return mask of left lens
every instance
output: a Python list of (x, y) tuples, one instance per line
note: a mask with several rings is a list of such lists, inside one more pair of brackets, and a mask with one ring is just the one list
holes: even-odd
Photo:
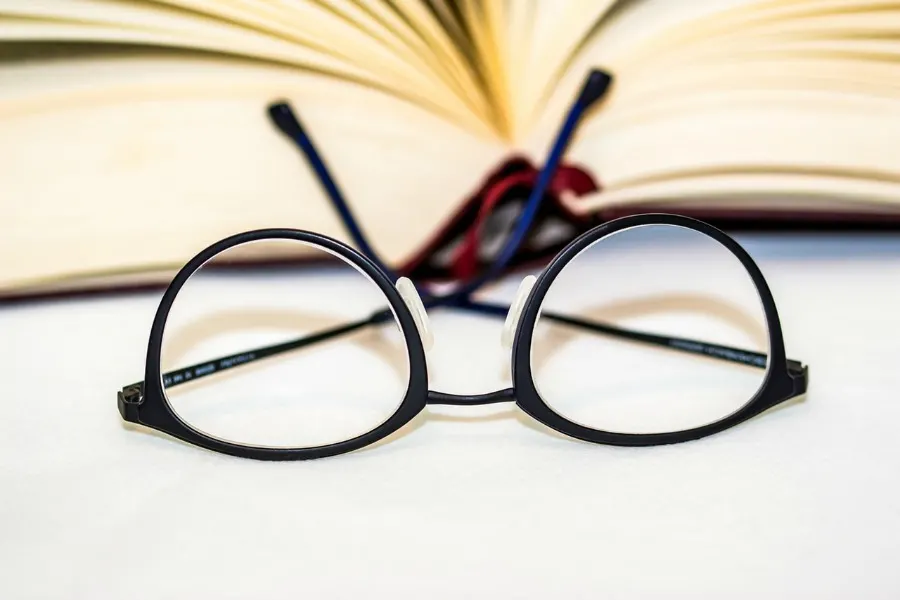
[[(206, 434), (239, 445), (291, 448), (308, 448), (346, 441), (373, 430), (390, 418), (402, 403), (409, 383), (409, 353), (389, 300), (378, 285), (353, 263), (312, 244), (289, 239), (267, 239), (234, 246), (218, 254), (191, 275), (175, 297), (164, 328), (161, 356), (164, 391), (169, 406), (188, 425)], [(253, 256), (280, 259), (283, 264), (266, 267), (236, 266)], [(387, 314), (377, 324), (354, 327), (380, 312)], [(305, 344), (313, 335), (324, 339)], [(349, 327), (335, 336), (327, 333)]]

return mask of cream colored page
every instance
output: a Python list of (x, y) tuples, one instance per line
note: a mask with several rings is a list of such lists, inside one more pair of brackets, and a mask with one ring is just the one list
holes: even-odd
[[(536, 138), (545, 144), (586, 70), (593, 66), (605, 67), (617, 77), (607, 99), (586, 121), (567, 158), (589, 167), (608, 188), (593, 203), (639, 201), (642, 194), (651, 194), (677, 201), (679, 193), (690, 193), (690, 185), (711, 186), (710, 194), (741, 191), (739, 187), (729, 190), (720, 186), (746, 184), (759, 199), (779, 195), (778, 184), (790, 187), (792, 197), (814, 191), (822, 196), (832, 192), (857, 202), (878, 202), (869, 198), (873, 184), (880, 190), (877, 199), (897, 198), (896, 179), (900, 172), (896, 157), (900, 152), (900, 113), (896, 99), (900, 74), (893, 38), (868, 41), (875, 3), (828, 3), (833, 10), (849, 10), (846, 26), (806, 2), (744, 2), (726, 9), (724, 0), (705, 2), (706, 15), (699, 18), (707, 25), (719, 17), (732, 28), (731, 34), (708, 39), (701, 37), (669, 47), (658, 56), (650, 54), (636, 67), (631, 54), (667, 38), (690, 39), (692, 20), (679, 20), (661, 10), (655, 26), (647, 25), (643, 37), (629, 34), (641, 21), (625, 12), (616, 16), (579, 61), (581, 68), (572, 70)], [(779, 11), (793, 20), (780, 22), (758, 17)], [(652, 1), (642, 5), (647, 17), (653, 7)], [(748, 24), (740, 27), (736, 15), (742, 15)], [(887, 18), (882, 28), (893, 27), (893, 19)]]
[(510, 54), (518, 56), (527, 65), (525, 77), (521, 78), (516, 90), (515, 100), (520, 106), (515, 110), (520, 115), (521, 129), (520, 140), (535, 128), (537, 119), (545, 113), (545, 98), (558, 84), (558, 76), (565, 68), (571, 55), (587, 35), (594, 29), (610, 8), (616, 4), (616, 0), (526, 0), (533, 5), (530, 34), (525, 48), (510, 48)]
[(336, 76), (377, 83), (367, 71), (315, 51), (296, 48), (266, 40), (243, 40), (238, 43), (222, 38), (195, 38), (188, 43), (184, 35), (178, 32), (135, 29), (92, 23), (41, 22), (28, 19), (6, 18), (0, 21), (0, 42), (41, 42), (54, 45), (58, 42), (79, 42), (124, 44), (141, 46), (146, 45), (166, 47), (187, 51), (210, 51), (243, 55), (248, 58), (291, 64), (307, 69), (319, 71)]
[(790, 18), (780, 19), (755, 26), (753, 30), (763, 34), (774, 36), (796, 34), (824, 37), (832, 36), (839, 37), (848, 35), (859, 36), (885, 36), (894, 41), (900, 43), (895, 35), (900, 28), (900, 4), (892, 11), (881, 10), (865, 11), (859, 9), (853, 12), (839, 12), (827, 13), (823, 12)]
[[(804, 27), (820, 28), (814, 21), (828, 21), (835, 18), (844, 25), (854, 27), (860, 23), (865, 27), (876, 27), (887, 20), (891, 20), (891, 16), (900, 6), (897, 0), (742, 0), (740, 5), (732, 7), (720, 6), (721, 10), (716, 10), (690, 22), (690, 27), (670, 30), (667, 35), (662, 36), (647, 47), (648, 52), (655, 52), (661, 48), (682, 45), (686, 42), (706, 40), (748, 30), (760, 31), (769, 28), (777, 29), (798, 24)], [(731, 0), (709, 0), (721, 4)]]
[(510, 99), (507, 75), (507, 58), (504, 21), (505, 17), (502, 8), (502, 3), (482, 3), (475, 0), (460, 0), (459, 6), (477, 58), (475, 65), (481, 77), (486, 94), (490, 99), (490, 117), (499, 136), (509, 140), (511, 133), (510, 111), (508, 107)]
[(873, 97), (896, 98), (900, 87), (900, 45), (891, 39), (873, 39), (864, 35), (839, 36), (817, 35), (811, 30), (798, 35), (770, 35), (747, 32), (731, 37), (719, 44), (695, 45), (625, 71), (619, 79), (608, 104), (596, 114), (604, 129), (617, 126), (649, 112), (680, 109), (691, 102), (728, 90), (739, 91), (765, 90), (788, 92), (820, 91)]
[[(693, 0), (689, 2), (675, 2), (668, 0), (620, 0), (601, 16), (600, 26), (594, 28), (592, 34), (574, 56), (566, 62), (566, 67), (547, 100), (536, 99), (535, 110), (536, 120), (524, 144), (533, 151), (546, 146), (589, 71), (598, 68), (608, 71), (617, 80), (609, 98), (614, 98), (636, 80), (637, 68), (633, 65), (641, 57), (648, 56), (656, 63), (692, 47), (693, 43), (710, 39), (711, 33), (722, 34), (723, 22), (730, 38), (736, 29), (728, 24), (735, 20), (744, 22), (760, 12), (761, 5), (773, 4), (762, 0)], [(777, 5), (797, 4), (796, 0), (788, 0)]]
[[(262, 227), (292, 227), (309, 229), (348, 239), (299, 151), (267, 121), (265, 108), (272, 99), (290, 98), (376, 247), (392, 264), (406, 257), (432, 234), (507, 150), (487, 143), (427, 112), (375, 91), (287, 70), (235, 64), (230, 61), (147, 58), (53, 63), (30, 67), (0, 66), (0, 162), (3, 166), (0, 220), (16, 224), (0, 237), (0, 255), (23, 257), (4, 268), (4, 285), (76, 273), (180, 265), (204, 245), (240, 231)], [(44, 91), (68, 88), (65, 103), (47, 102)], [(30, 94), (11, 85), (25, 75), (31, 80)]]
[(167, 46), (175, 45), (190, 49), (230, 51), (256, 57), (297, 63), (312, 68), (338, 72), (357, 77), (364, 75), (365, 71), (330, 54), (244, 29), (235, 25), (181, 12), (159, 5), (116, 2), (112, 0), (90, 0), (86, 2), (68, 3), (58, 0), (37, 0), (28, 4), (11, 0), (0, 0), (0, 41), (24, 39), (56, 42), (68, 39), (125, 42), (132, 41), (143, 44), (158, 42)]
[[(460, 35), (461, 32), (452, 27), (448, 29), (422, 0), (391, 0), (391, 4), (418, 33), (429, 44), (449, 58), (455, 64), (460, 64), (459, 61), (466, 65), (471, 78), (467, 78), (477, 91), (476, 102), (484, 119), (484, 123), (492, 136), (503, 137), (503, 132), (492, 119), (490, 93), (477, 78), (477, 64), (472, 64), (472, 58), (465, 55), (476, 51), (476, 49), (468, 47), (468, 38)], [(434, 3), (440, 12), (440, 1)], [(461, 48), (460, 44), (466, 44), (466, 48)]]
[[(621, 0), (613, 3), (601, 3), (607, 10), (592, 21), (592, 29), (584, 29), (584, 34), (593, 32), (584, 44), (573, 56), (562, 57), (559, 64), (565, 67), (558, 79), (552, 79), (551, 93), (543, 97), (533, 96), (533, 123), (523, 139), (523, 145), (531, 152), (541, 154), (550, 142), (566, 112), (591, 69), (601, 69), (610, 73), (616, 81), (608, 96), (612, 99), (629, 80), (630, 71), (622, 69), (627, 60), (642, 47), (653, 43), (661, 36), (673, 31), (680, 31), (683, 26), (707, 15), (720, 13), (730, 8), (740, 7), (759, 2), (759, 0), (692, 0), (688, 2), (665, 0)], [(552, 10), (553, 3), (549, 0), (542, 0), (547, 11)], [(601, 26), (593, 26), (600, 19)], [(592, 114), (602, 114), (599, 110)]]
[(879, 214), (886, 213), (900, 213), (900, 183), (895, 182), (829, 174), (814, 175), (793, 173), (753, 172), (747, 173), (716, 173), (688, 176), (670, 180), (656, 181), (568, 200), (567, 205), (575, 213), (592, 212), (618, 208), (630, 208), (638, 211), (650, 206), (655, 210), (709, 210), (714, 207), (715, 212), (750, 210), (755, 211), (770, 211), (834, 213), (838, 212)]
[[(690, 193), (690, 187), (676, 185), (679, 180), (697, 180), (717, 176), (717, 184), (754, 181), (752, 188), (717, 189), (721, 192), (745, 193), (751, 190), (761, 198), (784, 195), (791, 190), (771, 187), (785, 181), (804, 181), (803, 193), (815, 189), (824, 196), (833, 193), (864, 203), (883, 201), (888, 197), (900, 202), (900, 166), (895, 158), (900, 154), (900, 108), (896, 101), (819, 93), (787, 94), (757, 92), (724, 94), (718, 100), (657, 115), (625, 127), (607, 129), (602, 135), (588, 135), (572, 148), (570, 159), (586, 164), (600, 177), (606, 193), (597, 197), (593, 207), (582, 203), (583, 210), (624, 201), (651, 200), (655, 197), (674, 198), (680, 193)], [(869, 189), (875, 183), (892, 195), (871, 196)]]
[(425, 35), (419, 31), (403, 15), (396, 12), (382, 0), (327, 0), (328, 5), (370, 32), (375, 37), (398, 52), (421, 61), (446, 81), (459, 96), (478, 114), (486, 117), (487, 113), (484, 97), (459, 47), (451, 41), (452, 36), (444, 32), (439, 36)]
[[(76, 2), (65, 0), (35, 0), (25, 3), (15, 0), (0, 0), (0, 15), (26, 17), (50, 26), (55, 23), (104, 25), (121, 28), (181, 35), (186, 46), (208, 39), (225, 41), (237, 45), (235, 52), (245, 48), (283, 47), (291, 49), (307, 47), (351, 63), (360, 63), (367, 68), (384, 66), (384, 46), (367, 37), (362, 31), (312, 2), (300, 2), (292, 5), (291, 11), (276, 17), (261, 4), (252, 10), (239, 8), (232, 2), (200, 0), (83, 0)], [(334, 44), (339, 39), (343, 44)]]
[(618, 69), (631, 72), (635, 65), (648, 61), (656, 61), (673, 53), (680, 53), (695, 46), (726, 46), (737, 37), (766, 33), (768, 29), (801, 29), (803, 34), (807, 35), (819, 29), (814, 22), (834, 16), (844, 22), (859, 21), (876, 24), (898, 8), (898, 0), (698, 0), (689, 4), (667, 3), (661, 0), (623, 2), (625, 9), (618, 12), (593, 39), (580, 58), (595, 61), (599, 55), (615, 63)]
[[(609, 42), (615, 38), (615, 26), (598, 38), (595, 47), (586, 52), (587, 57), (608, 55), (606, 63), (616, 76), (616, 83), (605, 106), (594, 117), (610, 125), (620, 121), (622, 114), (635, 114), (646, 110), (649, 105), (683, 104), (689, 97), (725, 90), (831, 90), (838, 93), (858, 93), (891, 96), (896, 93), (898, 75), (896, 59), (900, 37), (873, 38), (866, 26), (881, 18), (887, 28), (891, 22), (890, 13), (875, 9), (898, 3), (876, 2), (811, 2), (799, 0), (746, 2), (737, 7), (720, 11), (691, 22), (671, 26), (651, 39), (651, 45), (666, 39), (681, 39), (682, 43), (635, 64), (633, 57), (645, 49), (647, 44), (637, 44), (633, 53), (625, 46)], [(698, 38), (688, 42), (684, 33), (694, 31), (700, 22), (711, 33), (717, 20), (727, 32)], [(846, 25), (838, 29), (822, 27), (823, 23), (833, 24), (842, 17)], [(771, 21), (771, 14), (779, 14), (784, 20)], [(729, 4), (724, 0), (715, 0), (705, 4)], [(844, 12), (823, 16), (827, 10)]]
[(385, 28), (384, 40), (405, 45), (413, 54), (426, 56), (426, 60), (431, 61), (434, 69), (445, 73), (454, 80), (465, 94), (478, 97), (478, 87), (458, 41), (460, 38), (456, 30), (447, 30), (446, 26), (437, 24), (433, 18), (422, 12), (420, 6), (408, 13), (402, 10), (403, 5), (396, 5), (401, 11), (395, 11), (394, 6), (381, 0), (328, 0), (328, 4), (337, 6), (349, 14), (357, 11), (369, 15)]
[(528, 128), (533, 124), (529, 122), (528, 109), (522, 96), (522, 91), (529, 82), (530, 72), (529, 58), (535, 18), (535, 3), (516, 0), (504, 0), (504, 6), (506, 29), (505, 37), (506, 43), (506, 72), (509, 88), (510, 98), (508, 107), (513, 139), (519, 141), (526, 137)]
[(701, 68), (709, 62), (732, 61), (736, 63), (751, 53), (769, 59), (773, 66), (781, 53), (827, 58), (845, 55), (873, 61), (894, 60), (900, 48), (900, 6), (892, 12), (858, 9), (853, 12), (834, 13), (798, 14), (775, 21), (748, 20), (746, 24), (675, 45), (657, 54), (645, 53), (644, 48), (623, 60), (618, 68), (631, 81), (679, 73), (673, 66), (689, 65), (693, 68)]
[(372, 35), (378, 22), (354, 3), (331, 0), (327, 2), (304, 1), (287, 4), (273, 5), (235, 0), (156, 0), (156, 4), (166, 4), (196, 11), (223, 21), (229, 20), (276, 37), (303, 44), (308, 44), (341, 57), (348, 61), (365, 67), (377, 75), (390, 74), (404, 80), (409, 80), (411, 86), (431, 85), (434, 95), (454, 95), (439, 71), (422, 58), (421, 53), (412, 52), (409, 48), (395, 43), (396, 39), (389, 35)]
[(304, 2), (293, 8), (294, 13), (302, 18), (302, 25), (291, 29), (289, 35), (280, 24), (270, 23), (267, 31), (259, 31), (259, 16), (251, 26), (238, 26), (227, 19), (228, 11), (211, 16), (177, 9), (158, 2), (131, 0), (84, 0), (74, 3), (63, 0), (39, 0), (26, 4), (12, 0), (0, 0), (0, 40), (83, 40), (165, 45), (188, 49), (209, 50), (296, 65), (302, 68), (319, 70), (367, 82), (417, 102), (473, 130), (489, 131), (483, 116), (478, 113), (432, 71), (404, 61), (386, 51), (383, 45), (327, 10), (307, 15)]
[[(885, 13), (879, 9), (897, 2), (812, 2), (798, 1), (766, 2), (743, 0), (709, 0), (692, 4), (695, 13), (690, 19), (660, 3), (635, 4), (635, 10), (620, 12), (585, 51), (564, 82), (547, 111), (552, 123), (560, 114), (586, 70), (596, 65), (608, 69), (617, 78), (606, 103), (591, 116), (605, 124), (591, 135), (603, 135), (605, 128), (636, 120), (641, 114), (683, 106), (693, 98), (730, 89), (807, 90), (894, 96), (897, 87), (896, 36), (875, 40), (863, 29), (830, 30), (813, 26), (825, 18), (826, 12), (844, 10), (851, 23), (870, 22)], [(660, 49), (657, 53), (648, 52), (647, 47)], [(546, 121), (540, 131), (549, 131)], [(646, 22), (640, 35), (637, 27)], [(700, 28), (705, 35), (695, 35)], [(788, 21), (773, 19), (777, 15)]]

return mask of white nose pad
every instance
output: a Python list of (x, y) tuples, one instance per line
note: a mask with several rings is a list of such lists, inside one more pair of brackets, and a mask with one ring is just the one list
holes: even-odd
[(513, 302), (511, 305), (505, 321), (501, 335), (501, 345), (506, 349), (512, 348), (514, 338), (518, 323), (528, 297), (537, 279), (534, 275), (529, 275), (522, 280), (519, 287)]
[(421, 339), (423, 347), (426, 352), (433, 346), (434, 338), (429, 319), (420, 297), (412, 281), (406, 277), (402, 277), (397, 280), (395, 285), (401, 297), (412, 315)]

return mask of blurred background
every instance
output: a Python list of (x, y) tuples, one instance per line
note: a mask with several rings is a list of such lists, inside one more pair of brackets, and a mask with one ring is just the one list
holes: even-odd
[[(0, 15), (0, 255), (11, 257), (0, 270), (0, 296), (8, 299), (161, 286), (202, 247), (229, 235), (265, 226), (308, 229), (352, 242), (316, 173), (293, 142), (279, 132), (267, 115), (268, 106), (286, 100), (294, 109), (380, 257), (392, 267), (417, 279), (461, 279), (483, 270), (491, 261), (534, 184), (561, 123), (590, 70), (599, 68), (613, 79), (609, 88), (584, 116), (543, 199), (536, 223), (511, 264), (540, 264), (592, 225), (626, 214), (659, 210), (697, 216), (729, 229), (894, 229), (900, 205), (900, 104), (897, 100), (899, 7), (883, 2), (784, 0), (615, 1), (473, 0), (218, 2), (195, 0), (44, 0), (3, 3)], [(247, 253), (234, 261), (277, 262), (311, 258)]]

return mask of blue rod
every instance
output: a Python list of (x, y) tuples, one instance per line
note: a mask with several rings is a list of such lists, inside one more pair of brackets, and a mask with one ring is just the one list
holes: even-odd
[(330, 200), (338, 212), (342, 222), (350, 234), (358, 249), (395, 280), (396, 276), (393, 272), (380, 258), (371, 245), (325, 163), (308, 134), (296, 116), (287, 102), (282, 101), (269, 105), (268, 112), (272, 120), (282, 132), (298, 146), (311, 167)]
[[(449, 294), (441, 297), (435, 296), (426, 288), (417, 285), (421, 293), (427, 298), (426, 303), (431, 306), (447, 306), (458, 305), (475, 291), (499, 275), (512, 259), (524, 241), (538, 211), (540, 204), (584, 113), (605, 94), (612, 80), (611, 75), (599, 70), (592, 70), (587, 77), (576, 99), (570, 108), (541, 171), (511, 234), (493, 263), (483, 274), (467, 282)], [(328, 168), (309, 136), (287, 102), (282, 101), (270, 105), (268, 112), (275, 125), (298, 146), (339, 214), (342, 221), (359, 250), (396, 281), (397, 275), (381, 259), (369, 242)]]

